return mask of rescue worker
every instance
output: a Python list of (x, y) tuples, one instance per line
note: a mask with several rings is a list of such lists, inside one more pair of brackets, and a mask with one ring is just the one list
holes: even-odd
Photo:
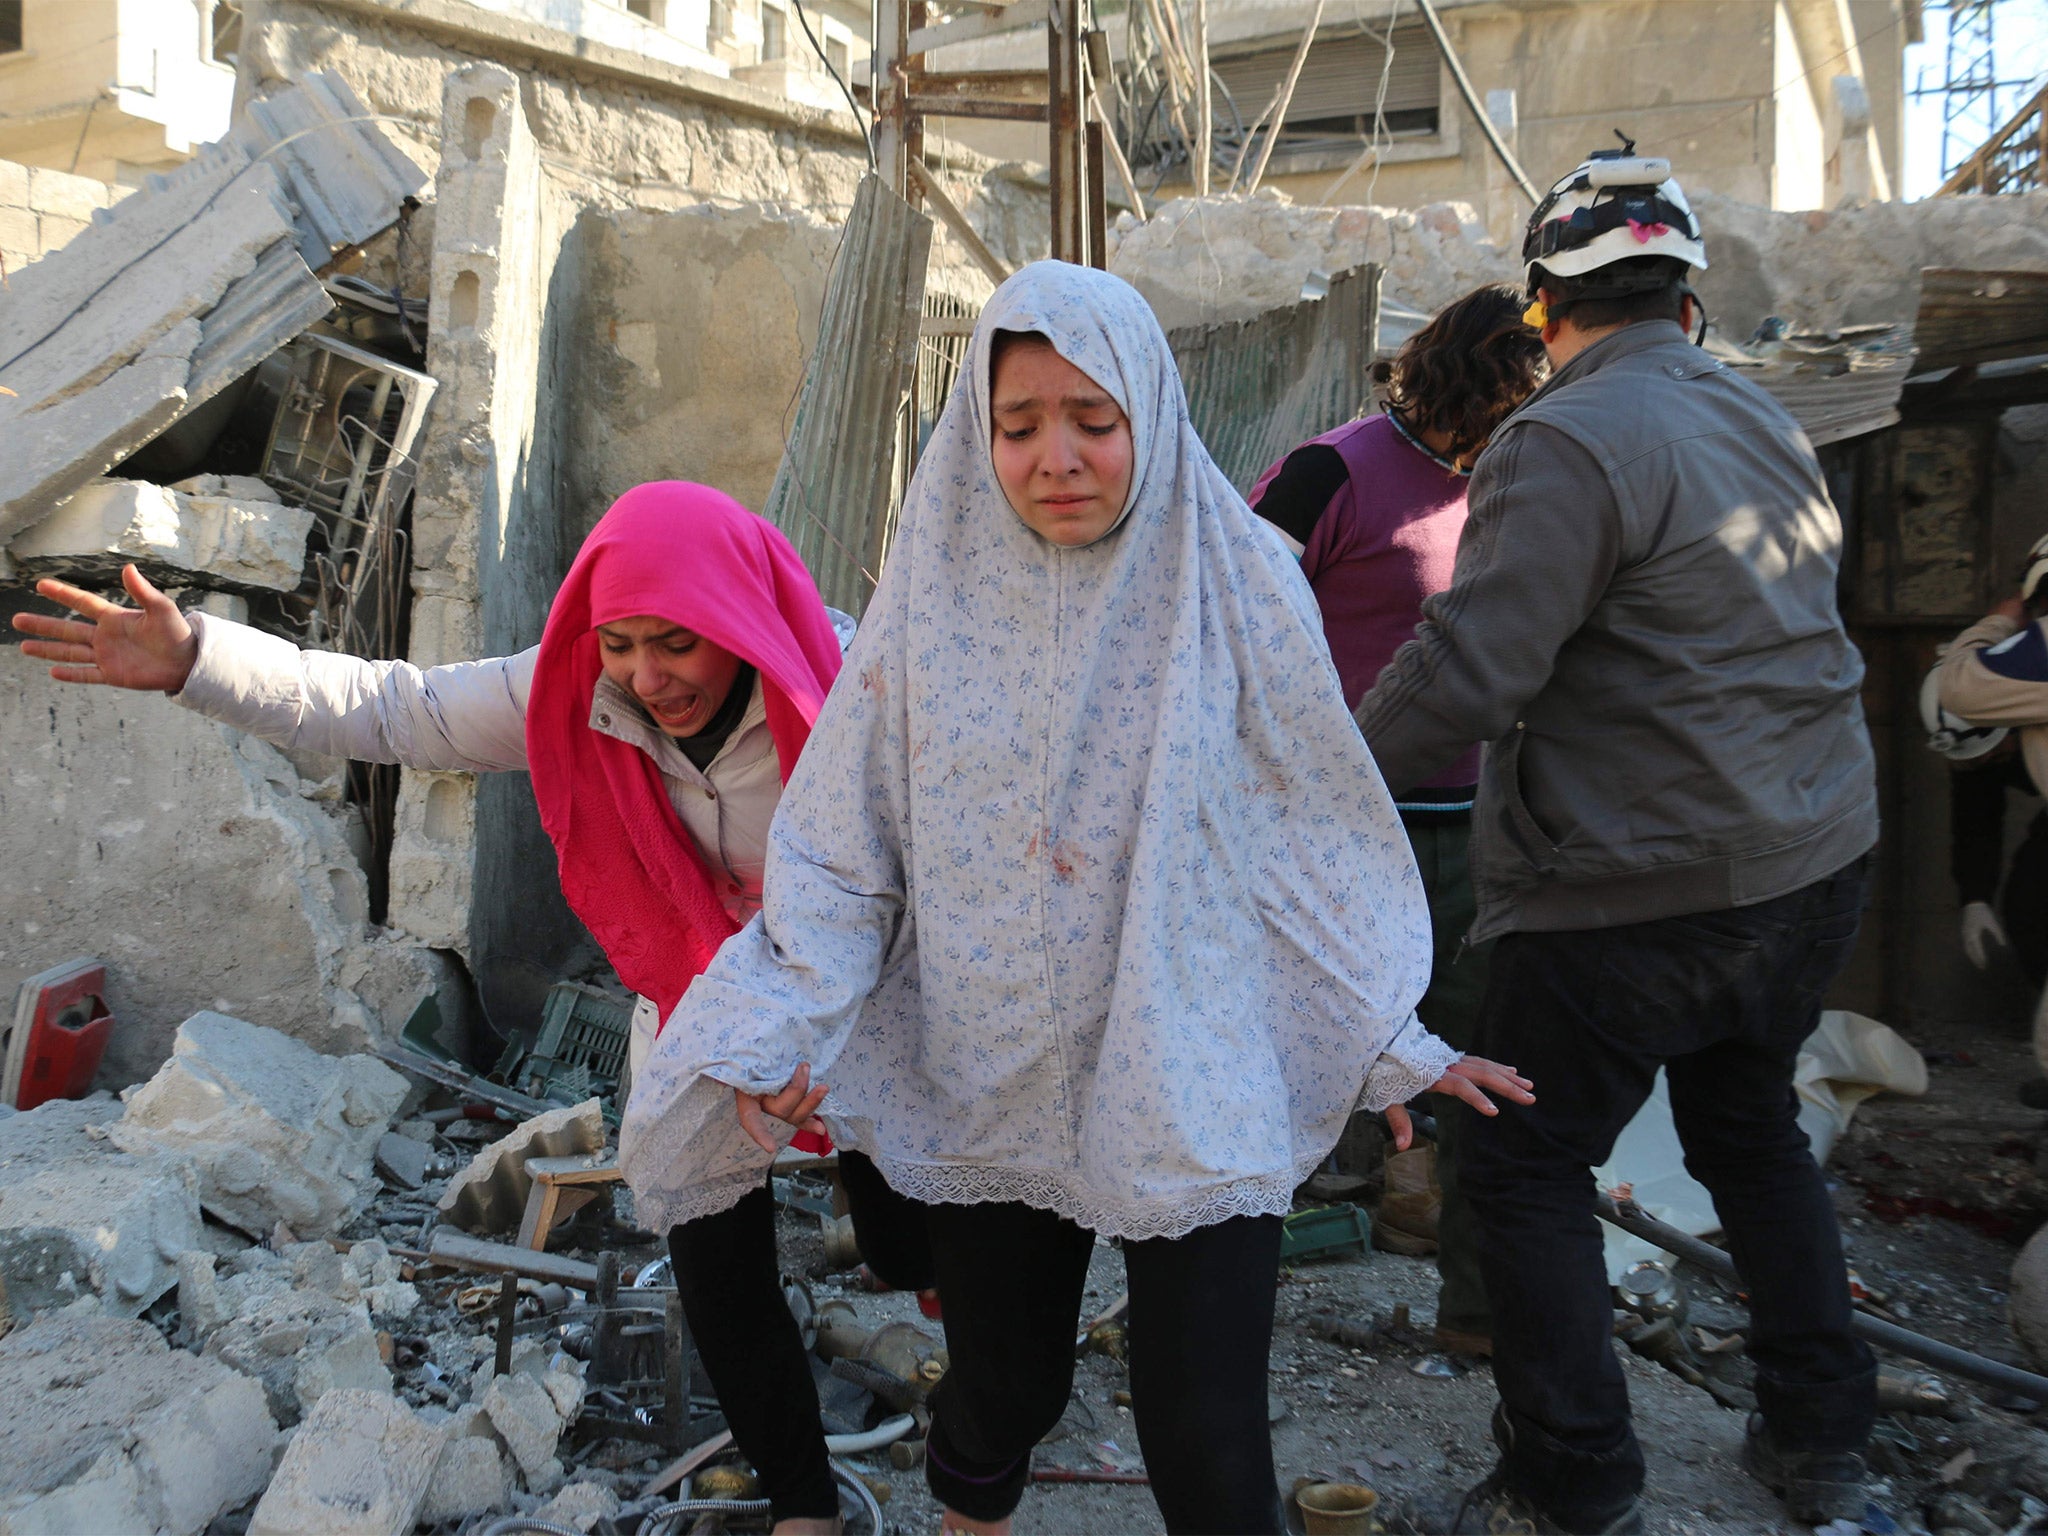
[(1687, 341), (1702, 313), (1687, 277), (1708, 261), (1698, 224), (1669, 168), (1624, 146), (1592, 156), (1557, 183), (1530, 218), (1524, 246), (1530, 325), (1540, 331), (1553, 374), (1497, 431), (1476, 465), (1454, 577), (1356, 711), (1371, 750), (1390, 784), (1421, 784), (1475, 740), (1486, 741), (1470, 849), (1477, 915), (1469, 941), (1496, 940), (1477, 1046), (1544, 1085), (1538, 1100), (1471, 1127), (1463, 1180), (1483, 1230), (1482, 1266), (1493, 1314), (1498, 1464), (1460, 1506), (1457, 1529), (1638, 1532), (1644, 1467), (1612, 1338), (1612, 1307), (1591, 1178), (1664, 1069), (1689, 1170), (1711, 1191), (1749, 1294), (1759, 1409), (1748, 1425), (1744, 1463), (1809, 1523), (1862, 1514), (1876, 1369), (1855, 1333), (1833, 1205), (1794, 1112), (1794, 1060), (1855, 940), (1877, 822), (1873, 762), (1858, 695), (1864, 666), (1844, 631), (1834, 595), (1842, 532), (1811, 445), (1784, 407)]
[[(2024, 775), (2004, 771), (1992, 784), (1997, 809), (1979, 813), (1987, 825), (1975, 840), (1990, 857), (1992, 890), (2002, 846), (2004, 788), (2032, 789), (2037, 795), (2048, 782), (2048, 619), (2048, 537), (2031, 548), (2016, 593), (1958, 636), (1926, 680), (1921, 706), (1933, 748), (1960, 762), (1998, 756), (2009, 730), (2016, 732)], [(1963, 945), (1975, 963), (1987, 938), (2009, 946), (2032, 986), (2042, 988), (2048, 958), (2048, 922), (2044, 922), (2044, 892), (2048, 892), (2048, 811), (2036, 814), (2004, 880), (2002, 924), (1981, 878), (1963, 889)], [(2034, 1018), (2035, 1052), (2048, 1072), (2048, 990)], [(2048, 1085), (2037, 1079), (2021, 1088), (2021, 1099), (2032, 1107), (2048, 1107)]]

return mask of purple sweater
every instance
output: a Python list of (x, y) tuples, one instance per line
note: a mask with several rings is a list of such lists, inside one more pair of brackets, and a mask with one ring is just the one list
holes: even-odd
[[(1458, 541), (1466, 519), (1466, 478), (1447, 470), (1406, 441), (1387, 416), (1375, 415), (1340, 426), (1302, 446), (1262, 474), (1248, 499), (1253, 508), (1304, 547), (1301, 566), (1319, 602), (1327, 639), (1348, 705), (1355, 708), (1399, 647), (1414, 635), (1424, 599), (1450, 586)], [(1416, 789), (1440, 791), (1471, 786), (1477, 781), (1479, 749), (1476, 744), (1424, 785), (1390, 785), (1397, 796)]]

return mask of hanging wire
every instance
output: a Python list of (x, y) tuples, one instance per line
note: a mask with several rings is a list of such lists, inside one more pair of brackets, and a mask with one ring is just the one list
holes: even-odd
[(830, 60), (810, 25), (802, 0), (792, 0), (801, 28), (828, 74), (839, 87), (847, 102), (857, 127), (861, 133), (871, 170), (879, 170), (874, 144), (871, 126), (862, 120), (860, 111), (849, 85), (833, 67)]

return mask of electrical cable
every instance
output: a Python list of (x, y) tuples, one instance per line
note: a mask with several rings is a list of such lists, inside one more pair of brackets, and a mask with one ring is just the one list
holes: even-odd
[(828, 74), (844, 95), (857, 128), (861, 132), (871, 170), (880, 171), (873, 143), (872, 126), (863, 123), (858, 106), (849, 86), (832, 65), (822, 46), (812, 30), (802, 0), (792, 0), (801, 28)]

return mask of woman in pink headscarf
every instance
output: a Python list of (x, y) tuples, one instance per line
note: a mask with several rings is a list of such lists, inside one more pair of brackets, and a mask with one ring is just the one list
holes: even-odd
[[(563, 894), (640, 1000), (634, 1022), (634, 1061), (720, 946), (759, 908), (769, 821), (838, 668), (851, 621), (832, 616), (782, 533), (716, 489), (678, 481), (639, 485), (616, 502), (586, 540), (554, 600), (540, 645), (514, 656), (431, 668), (311, 650), (208, 614), (184, 614), (131, 565), (122, 572), (133, 609), (52, 579), (37, 589), (81, 618), (18, 614), (24, 653), (50, 661), (55, 680), (164, 691), (182, 705), (282, 746), (427, 770), (530, 771), (543, 823), (557, 849)], [(838, 1510), (807, 1353), (780, 1293), (770, 1193), (765, 1185), (732, 1210), (676, 1227), (669, 1240), (689, 1324), (740, 1447), (759, 1471), (781, 1533), (836, 1531)], [(920, 1218), (856, 1155), (841, 1162), (870, 1256), (887, 1251), (899, 1284), (930, 1284)], [(822, 1095), (802, 1077), (766, 1102), (741, 1096), (742, 1117), (807, 1120)]]

